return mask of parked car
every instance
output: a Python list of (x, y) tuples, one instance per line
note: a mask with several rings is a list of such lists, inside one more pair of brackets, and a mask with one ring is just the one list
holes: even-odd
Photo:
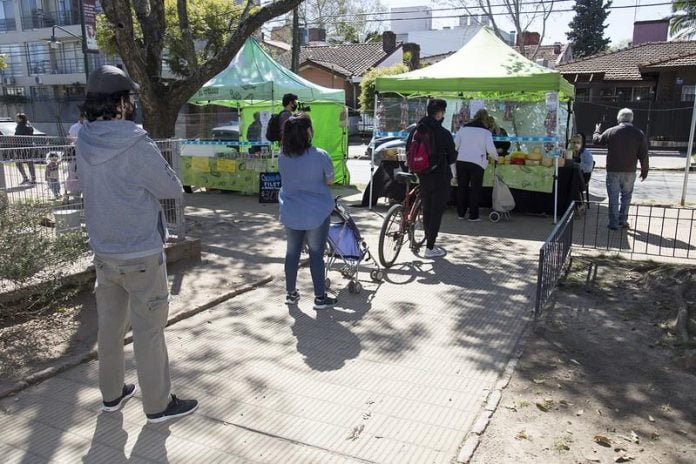
[[(14, 120), (7, 118), (9, 119), (0, 119), (0, 135), (7, 136), (11, 136), (15, 135), (16, 123)], [(46, 136), (47, 134), (35, 128), (34, 129), (34, 136)]]
[[(375, 150), (376, 154), (378, 150), (374, 149), (380, 147), (387, 142), (396, 141), (396, 140), (405, 142), (408, 137), (407, 133), (408, 134), (416, 128), (417, 124), (414, 123), (410, 125), (403, 131), (405, 135), (397, 136), (388, 136), (384, 137), (374, 138), (371, 141), (368, 145), (365, 154), (365, 156), (371, 159), (373, 150)], [(379, 164), (379, 160), (375, 160), (375, 164)], [(386, 146), (381, 148), (387, 148)], [(389, 147), (394, 147), (390, 145)]]
[(229, 141), (239, 141), (240, 137), (240, 128), (238, 123), (231, 123), (233, 124), (222, 126), (216, 127), (212, 129), (212, 140)]

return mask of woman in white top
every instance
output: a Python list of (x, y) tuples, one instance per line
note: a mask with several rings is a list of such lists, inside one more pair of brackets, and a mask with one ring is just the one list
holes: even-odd
[(465, 219), (468, 208), (470, 222), (479, 222), (479, 204), (485, 170), (488, 164), (488, 156), (497, 161), (498, 156), (489, 127), (490, 123), (488, 112), (484, 109), (480, 109), (474, 116), (474, 120), (460, 129), (455, 136), (455, 146), (458, 152), (458, 156), (456, 166), (458, 186), (457, 197), (457, 207), (459, 219)]

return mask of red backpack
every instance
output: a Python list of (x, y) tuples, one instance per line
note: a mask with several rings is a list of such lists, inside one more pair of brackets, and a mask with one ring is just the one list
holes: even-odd
[(414, 173), (423, 173), (431, 169), (431, 158), (432, 144), (430, 131), (425, 126), (420, 126), (415, 129), (407, 154), (407, 164), (410, 171)]

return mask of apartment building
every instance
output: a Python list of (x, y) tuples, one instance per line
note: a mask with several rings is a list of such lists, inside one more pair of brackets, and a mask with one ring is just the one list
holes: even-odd
[[(0, 71), (1, 84), (0, 99), (0, 116), (11, 116), (20, 111), (25, 112), (38, 128), (52, 135), (60, 135), (78, 118), (77, 102), (84, 97), (86, 80), (84, 58), (81, 39), (81, 18), (78, 0), (0, 0), (0, 54), (4, 56), (6, 67)], [(87, 55), (90, 70), (107, 63), (117, 65), (122, 63), (117, 59), (108, 59), (102, 54), (91, 54)], [(50, 42), (54, 26), (60, 26), (55, 31), (56, 42)]]

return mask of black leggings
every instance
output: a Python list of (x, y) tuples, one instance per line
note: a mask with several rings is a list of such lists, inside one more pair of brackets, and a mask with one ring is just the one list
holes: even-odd
[(459, 217), (465, 217), (468, 208), (469, 209), (470, 219), (475, 219), (479, 218), (479, 206), (484, 174), (484, 169), (478, 165), (473, 163), (458, 161), (456, 164), (458, 186), (457, 191), (457, 209)]
[(447, 203), (449, 196), (450, 183), (449, 179), (442, 176), (437, 176), (437, 178), (430, 178), (430, 176), (421, 176), (421, 196), (423, 208), (423, 216), (424, 230), (426, 237), (426, 245), (430, 250), (434, 247), (440, 228), (442, 219)]

